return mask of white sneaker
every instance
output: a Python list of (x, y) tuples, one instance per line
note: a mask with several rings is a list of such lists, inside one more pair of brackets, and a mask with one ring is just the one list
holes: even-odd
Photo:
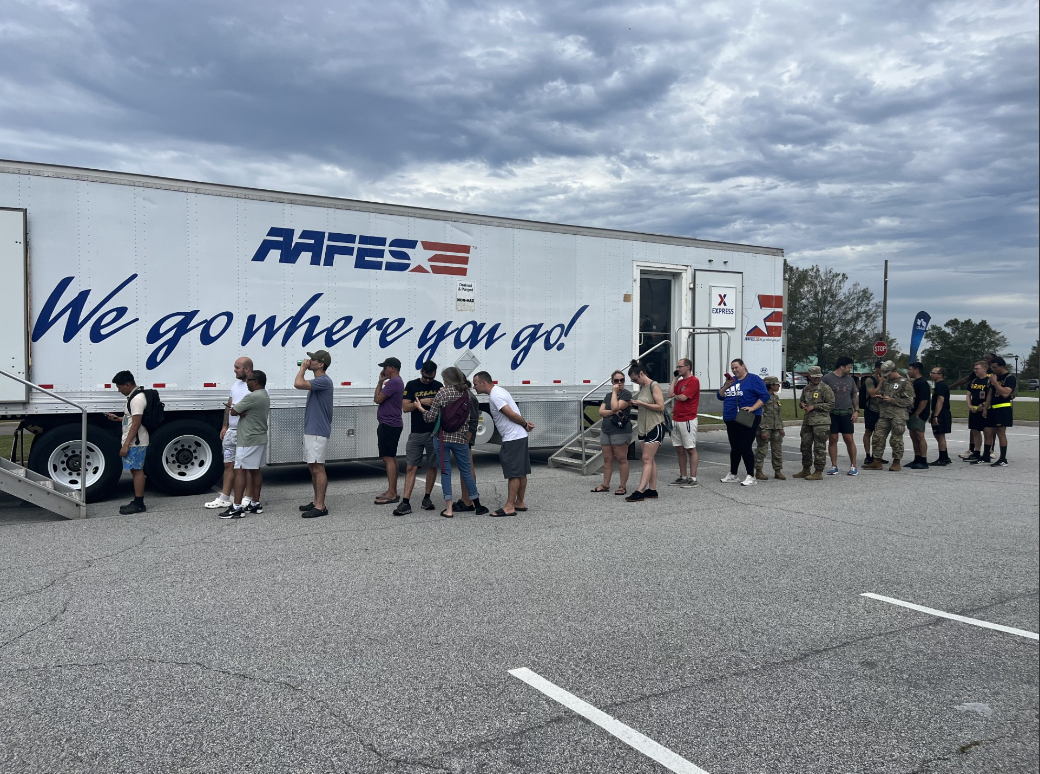
[(741, 486), (753, 486), (757, 483), (754, 477), (749, 474), (742, 483), (741, 481)]
[(211, 501), (205, 503), (204, 508), (211, 509), (226, 508), (230, 505), (232, 505), (231, 501), (222, 499), (218, 496), (217, 498)]
[(729, 472), (725, 477), (721, 479), (721, 482), (726, 483), (734, 483), (739, 481), (739, 477)]

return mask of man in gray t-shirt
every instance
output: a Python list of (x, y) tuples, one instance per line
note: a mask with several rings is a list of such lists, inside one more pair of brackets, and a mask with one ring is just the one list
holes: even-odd
[[(300, 363), (300, 369), (294, 381), (294, 388), (308, 391), (304, 420), (304, 460), (308, 465), (311, 474), (314, 493), (313, 501), (300, 507), (304, 518), (312, 518), (327, 515), (325, 499), (327, 488), (327, 476), (325, 468), (326, 451), (331, 432), (333, 405), (333, 382), (325, 371), (331, 364), (331, 356), (325, 349), (308, 354)], [(313, 378), (307, 381), (305, 373), (312, 370)]]
[(842, 435), (850, 460), (848, 475), (854, 476), (858, 474), (857, 461), (857, 452), (854, 436), (854, 425), (858, 418), (858, 390), (855, 380), (851, 375), (853, 360), (848, 357), (837, 358), (834, 371), (824, 376), (822, 381), (831, 388), (835, 396), (835, 404), (830, 413), (831, 419), (829, 442), (829, 452), (831, 467), (826, 471), (828, 475), (837, 475), (839, 471), (837, 464), (838, 436)]

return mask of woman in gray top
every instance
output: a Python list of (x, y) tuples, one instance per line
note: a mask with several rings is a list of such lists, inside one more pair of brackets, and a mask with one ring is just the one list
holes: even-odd
[(625, 387), (626, 380), (623, 371), (614, 371), (611, 377), (611, 391), (607, 393), (599, 408), (599, 414), (602, 420), (600, 440), (603, 457), (603, 483), (591, 491), (595, 493), (609, 492), (614, 460), (618, 462), (620, 484), (614, 495), (625, 495), (627, 491), (627, 483), (629, 475), (629, 465), (627, 457), (627, 449), (632, 440), (632, 425), (629, 413), (632, 395)]

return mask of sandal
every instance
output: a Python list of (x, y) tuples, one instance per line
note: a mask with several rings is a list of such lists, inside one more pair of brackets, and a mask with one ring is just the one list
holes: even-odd
[(614, 495), (619, 496), (628, 494), (627, 493), (627, 488), (625, 487), (619, 487), (616, 491), (615, 489)]
[(440, 512), (440, 516), (447, 518), (453, 518), (453, 514), (451, 514), (447, 513), (446, 509)]
[(374, 504), (381, 505), (397, 503), (400, 499), (400, 497), (386, 498), (377, 498), (374, 502)]
[(602, 493), (610, 491), (608, 486), (600, 485), (590, 491), (593, 493)]

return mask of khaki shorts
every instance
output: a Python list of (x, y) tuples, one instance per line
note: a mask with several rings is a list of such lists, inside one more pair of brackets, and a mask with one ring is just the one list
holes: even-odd
[(304, 435), (304, 462), (308, 464), (322, 464), (325, 462), (327, 446), (329, 441), (329, 437), (313, 435)]
[(240, 446), (236, 448), (236, 453), (234, 469), (256, 470), (264, 466), (266, 462), (266, 457), (267, 443), (248, 447)]
[(672, 436), (674, 446), (689, 449), (696, 449), (697, 443), (698, 417), (691, 420), (679, 421), (673, 419)]

